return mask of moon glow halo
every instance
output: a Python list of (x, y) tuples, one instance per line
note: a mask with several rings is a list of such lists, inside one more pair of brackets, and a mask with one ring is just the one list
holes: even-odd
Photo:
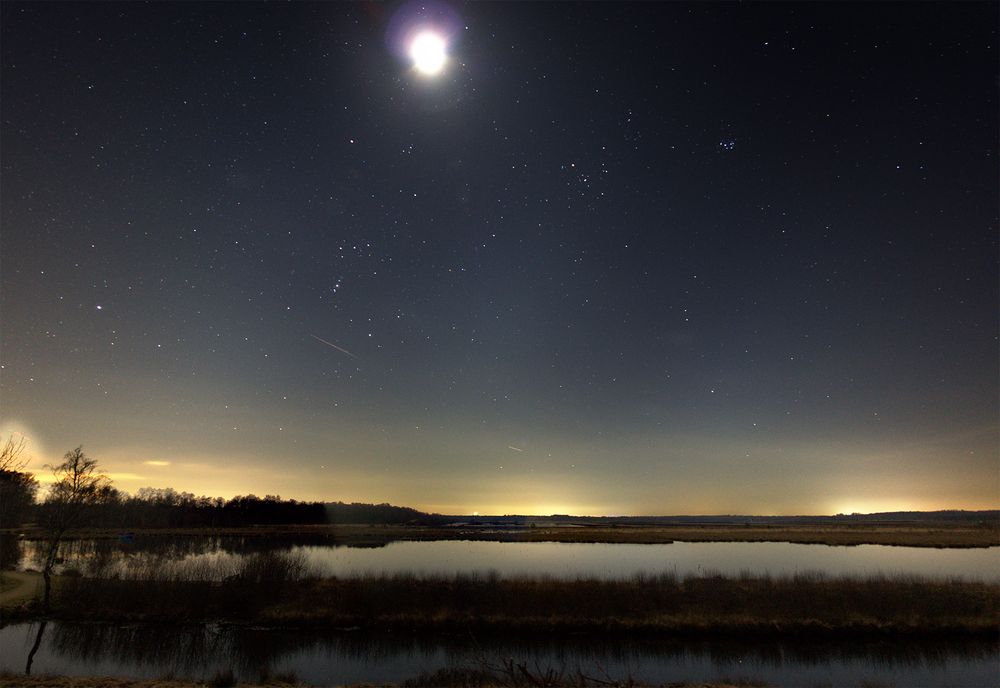
[(417, 71), (426, 76), (432, 76), (441, 72), (447, 59), (446, 44), (444, 39), (436, 33), (429, 31), (423, 31), (416, 35), (410, 44), (409, 55), (412, 60)]

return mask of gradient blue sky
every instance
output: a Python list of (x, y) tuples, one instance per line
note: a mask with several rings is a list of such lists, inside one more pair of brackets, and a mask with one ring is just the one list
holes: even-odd
[[(390, 502), (441, 512), (637, 514), (700, 513), (790, 513), (998, 507), (997, 43), (995, 3), (640, 4), (4, 3), (2, 9), (0, 276), (0, 420), (31, 438), (35, 467), (82, 443), (124, 490), (163, 485), (208, 495), (275, 494), (302, 499)], [(399, 38), (420, 25), (446, 32), (451, 56), (441, 76), (416, 74)]]

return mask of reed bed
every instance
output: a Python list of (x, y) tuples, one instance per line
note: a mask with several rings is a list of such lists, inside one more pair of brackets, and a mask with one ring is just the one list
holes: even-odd
[(830, 577), (819, 573), (803, 573), (788, 577), (710, 574), (682, 577), (669, 573), (610, 580), (583, 577), (572, 580), (538, 577), (505, 578), (495, 574), (420, 575), (413, 573), (323, 578), (310, 571), (300, 556), (267, 551), (215, 566), (190, 561), (161, 565), (149, 560), (113, 570), (110, 576), (63, 578), (55, 588), (52, 613), (59, 618), (106, 620), (222, 621), (276, 625), (444, 630), (555, 630), (708, 632), (825, 633), (834, 631), (995, 634), (1000, 626), (1000, 584), (960, 579), (930, 579), (911, 576)]

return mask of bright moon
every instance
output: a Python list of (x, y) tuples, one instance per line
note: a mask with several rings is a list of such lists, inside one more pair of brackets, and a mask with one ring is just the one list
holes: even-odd
[(446, 61), (446, 47), (445, 42), (439, 35), (429, 32), (424, 32), (417, 35), (413, 40), (410, 46), (410, 56), (417, 70), (426, 75), (434, 75), (441, 71)]

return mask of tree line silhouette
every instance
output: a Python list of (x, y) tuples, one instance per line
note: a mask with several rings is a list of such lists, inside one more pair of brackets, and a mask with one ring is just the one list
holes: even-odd
[(284, 500), (274, 494), (261, 497), (251, 494), (230, 498), (199, 496), (169, 488), (142, 487), (133, 495), (118, 490), (98, 468), (97, 461), (89, 457), (78, 447), (65, 454), (63, 464), (45, 467), (52, 470), (55, 479), (43, 501), (36, 501), (39, 484), (33, 474), (26, 470), (25, 439), (11, 434), (0, 446), (0, 528), (15, 528), (25, 524), (36, 524), (56, 534), (56, 541), (69, 528), (220, 528), (265, 525), (374, 524), (401, 524), (424, 521), (432, 516), (411, 508), (382, 504)]
[[(428, 515), (414, 509), (386, 504), (376, 504), (287, 500), (275, 495), (258, 496), (253, 494), (237, 496), (227, 500), (219, 497), (196, 496), (189, 492), (179, 492), (171, 488), (157, 488), (145, 487), (132, 496), (118, 492), (113, 498), (89, 505), (82, 519), (88, 527), (111, 528), (220, 528), (273, 525), (360, 524), (364, 523), (401, 524), (420, 520)], [(47, 502), (35, 506), (41, 516), (47, 507)]]

